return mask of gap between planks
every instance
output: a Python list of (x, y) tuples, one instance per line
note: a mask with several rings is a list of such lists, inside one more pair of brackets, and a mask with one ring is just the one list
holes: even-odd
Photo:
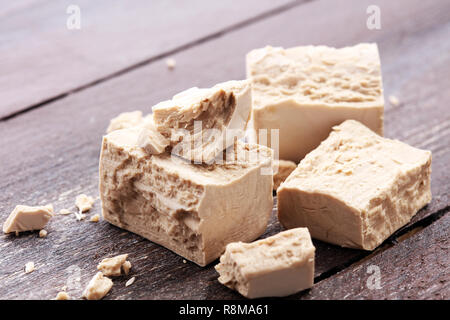
[(373, 251), (363, 252), (359, 255), (350, 259), (346, 262), (340, 265), (336, 266), (314, 278), (314, 283), (315, 285), (320, 282), (329, 278), (354, 265), (358, 265), (370, 259), (388, 249), (392, 248), (417, 233), (422, 231), (445, 216), (446, 214), (450, 212), (450, 206), (441, 209), (422, 219), (406, 227), (402, 227), (382, 243), (382, 245)]
[(0, 122), (9, 120), (27, 112), (46, 106), (46, 105), (64, 98), (71, 94), (76, 93), (120, 76), (137, 69), (175, 54), (192, 48), (194, 47), (223, 36), (229, 33), (237, 31), (260, 21), (277, 15), (296, 7), (315, 0), (294, 0), (294, 1), (281, 6), (231, 25), (211, 34), (178, 46), (173, 49), (166, 51), (154, 56), (131, 65), (127, 67), (95, 80), (75, 88), (69, 91), (49, 98), (40, 103), (34, 104), (0, 118)]

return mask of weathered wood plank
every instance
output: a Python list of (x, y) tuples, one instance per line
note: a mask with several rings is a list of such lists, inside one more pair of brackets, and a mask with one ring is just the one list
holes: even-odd
[[(340, 46), (362, 41), (377, 41), (380, 47), (386, 95), (396, 94), (403, 103), (395, 108), (387, 105), (386, 118), (386, 135), (433, 150), (433, 202), (418, 214), (416, 221), (448, 206), (448, 189), (450, 149), (447, 142), (450, 134), (446, 128), (448, 95), (450, 58), (447, 54), (450, 48), (448, 2), (396, 1), (381, 1), (383, 28), (373, 32), (365, 28), (365, 8), (374, 1), (356, 1), (343, 10), (335, 1), (309, 3), (177, 54), (177, 67), (172, 72), (168, 71), (163, 61), (158, 61), (45, 106), (0, 123), (0, 142), (4, 148), (0, 149), (1, 168), (0, 179), (0, 221), (3, 221), (17, 203), (35, 204), (53, 202), (57, 210), (66, 207), (73, 207), (75, 196), (81, 192), (97, 196), (97, 168), (101, 138), (110, 118), (122, 111), (138, 109), (150, 110), (150, 106), (190, 86), (209, 86), (221, 81), (244, 78), (244, 54), (251, 49), (269, 44), (289, 46), (298, 44), (319, 43)], [(124, 288), (125, 279), (118, 279), (108, 298), (115, 299), (238, 298), (236, 294), (220, 285), (213, 267), (201, 268), (190, 263), (184, 264), (182, 258), (148, 241), (102, 222), (98, 224), (75, 221), (73, 217), (56, 217), (49, 225), (48, 239), (39, 239), (36, 234), (24, 234), (17, 238), (6, 236), (0, 236), (0, 297), (5, 298), (32, 298), (48, 299), (56, 294), (57, 288), (67, 283), (70, 269), (80, 270), (80, 283), (82, 288), (94, 273), (96, 264), (104, 255), (128, 252), (134, 265), (133, 274), (138, 278), (132, 287)], [(315, 242), (317, 247), (316, 276), (340, 268), (365, 255), (361, 252)], [(34, 260), (39, 270), (25, 276), (21, 270), (28, 260)], [(275, 233), (281, 229), (274, 216), (266, 235)], [(70, 286), (69, 293), (78, 298), (82, 289), (75, 284)], [(99, 214), (99, 202), (91, 212)], [(328, 11), (327, 18), (317, 14)], [(428, 63), (424, 64), (421, 57), (426, 57)], [(286, 21), (290, 21), (290, 28), (286, 28)]]
[[(397, 245), (382, 252), (372, 258), (356, 264), (333, 277), (319, 283), (308, 292), (298, 296), (303, 299), (431, 299), (450, 299), (450, 239), (449, 235), (450, 225), (450, 215), (448, 213), (425, 229), (404, 240)], [(379, 287), (375, 277), (379, 274)]]
[[(0, 295), (3, 299), (49, 299), (55, 297), (58, 291), (66, 285), (70, 296), (79, 299), (85, 286), (96, 272), (96, 264), (104, 257), (122, 253), (130, 253), (129, 259), (132, 263), (132, 271), (128, 277), (123, 276), (113, 280), (115, 284), (107, 299), (222, 299), (239, 298), (238, 294), (225, 288), (217, 282), (217, 274), (213, 267), (214, 263), (204, 269), (190, 262), (183, 263), (183, 258), (138, 236), (112, 226), (103, 220), (97, 224), (89, 222), (76, 222), (73, 216), (58, 216), (53, 219), (47, 229), (49, 233), (46, 239), (39, 239), (37, 233), (28, 232), (18, 236), (12, 235), (0, 235), (0, 252), (9, 251), (8, 257), (4, 257), (0, 265), (0, 282), (1, 286)], [(354, 257), (354, 250), (337, 248), (314, 240), (317, 251), (316, 275), (329, 268), (330, 261), (335, 254)], [(273, 215), (267, 234), (274, 234), (280, 231), (281, 227)], [(29, 261), (34, 261), (37, 270), (29, 274), (24, 274), (24, 264)], [(125, 289), (125, 282), (132, 276), (136, 276), (136, 283)], [(98, 212), (98, 202), (93, 212)], [(17, 250), (13, 255), (10, 250)]]
[[(0, 89), (0, 119), (24, 109), (111, 75), (129, 67), (212, 35), (232, 26), (278, 8), (295, 4), (292, 0), (272, 1), (268, 0), (232, 1), (207, 1), (203, 0), (185, 1), (97, 1), (81, 0), (74, 2), (69, 0), (59, 1), (27, 1), (6, 5), (0, 9)], [(66, 11), (69, 5), (79, 5), (80, 13), (81, 29), (67, 29), (66, 22), (70, 15)]]

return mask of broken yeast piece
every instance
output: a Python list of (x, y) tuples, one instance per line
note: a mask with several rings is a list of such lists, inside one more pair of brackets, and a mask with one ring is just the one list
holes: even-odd
[(40, 238), (45, 238), (48, 234), (48, 233), (45, 229), (41, 229), (43, 230), (40, 230), (39, 235)]
[(99, 300), (103, 298), (109, 292), (113, 285), (112, 280), (102, 274), (102, 272), (98, 272), (90, 281), (85, 289), (82, 296), (88, 300)]
[(33, 261), (32, 261), (25, 263), (25, 273), (30, 273), (34, 271), (35, 269), (35, 265)]
[(66, 215), (71, 214), (71, 211), (67, 209), (61, 209), (59, 212), (60, 215)]
[(131, 267), (131, 263), (129, 261), (125, 261), (122, 266), (122, 269), (125, 275), (128, 275), (130, 271)]
[(278, 217), (283, 226), (290, 228), (302, 226), (308, 228), (313, 238), (347, 247), (373, 250), (395, 231), (406, 224), (417, 211), (431, 201), (430, 177), (431, 169), (431, 152), (414, 148), (396, 140), (382, 138), (357, 121), (348, 120), (334, 127), (329, 137), (303, 159), (297, 168), (278, 189)]
[(273, 190), (275, 190), (276, 191), (281, 184), (290, 174), (290, 173), (296, 169), (297, 165), (295, 162), (286, 160), (274, 160), (273, 163), (274, 173), (273, 177), (274, 181)]
[(167, 153), (159, 155), (148, 155), (137, 143), (140, 128), (130, 128), (113, 132), (103, 137), (99, 175), (103, 217), (110, 223), (138, 234), (159, 244), (202, 266), (211, 262), (221, 255), (227, 243), (235, 241), (251, 241), (258, 237), (265, 231), (273, 207), (272, 188), (272, 151), (267, 147), (239, 142), (222, 153), (226, 156), (222, 163), (196, 165)]
[(360, 44), (355, 46), (338, 49), (324, 46), (306, 46), (287, 49), (270, 47), (253, 50), (247, 54), (247, 76), (252, 82), (253, 111), (252, 118), (254, 130), (267, 129), (269, 147), (271, 143), (271, 129), (279, 129), (279, 158), (299, 162), (306, 154), (315, 148), (328, 136), (332, 127), (348, 119), (358, 120), (380, 135), (383, 135), (383, 124), (384, 102), (379, 53), (376, 44)]
[(128, 254), (123, 254), (110, 258), (106, 258), (104, 259), (98, 264), (97, 269), (102, 272), (105, 276), (120, 276), (122, 273), (122, 269), (124, 273), (124, 274), (128, 274), (130, 267), (131, 269), (131, 264), (130, 262), (126, 260), (128, 256)]
[(32, 206), (17, 205), (11, 213), (3, 225), (3, 233), (19, 232), (36, 230), (40, 230), (44, 228), (53, 215), (53, 205), (30, 207)]
[(164, 152), (166, 147), (170, 144), (169, 140), (158, 132), (155, 126), (152, 113), (142, 118), (142, 111), (135, 111), (133, 112), (129, 112), (123, 113), (111, 120), (111, 124), (108, 128), (107, 133), (118, 130), (136, 127), (141, 127), (138, 142), (139, 146), (141, 147), (150, 154), (159, 154)]
[(250, 298), (282, 296), (290, 295), (313, 286), (314, 274), (314, 260), (315, 248), (312, 243), (310, 235), (307, 228), (297, 228), (282, 232), (268, 238), (249, 243), (230, 243), (221, 257), (220, 262), (215, 268), (220, 273), (219, 282), (232, 289), (236, 290), (244, 296)]
[(95, 200), (93, 197), (85, 195), (86, 194), (81, 194), (76, 197), (75, 206), (80, 210), (80, 214), (81, 213), (88, 211), (92, 208), (92, 206), (95, 201)]
[(65, 292), (58, 292), (57, 296), (56, 296), (55, 300), (70, 300), (70, 296)]
[(137, 277), (133, 277), (131, 278), (125, 283), (125, 287), (127, 287), (131, 285), (135, 282), (136, 278)]
[(166, 60), (166, 64), (169, 69), (174, 69), (176, 65), (176, 60), (173, 58), (169, 58)]
[(158, 132), (154, 123), (153, 117), (150, 113), (143, 122), (142, 128), (139, 135), (138, 140), (138, 145), (145, 150), (148, 154), (160, 154), (164, 152), (166, 148), (170, 143), (168, 139), (165, 138), (162, 134)]
[(233, 144), (235, 140), (244, 137), (251, 110), (251, 91), (250, 82), (246, 80), (240, 81), (230, 81), (218, 84), (211, 88), (205, 89), (191, 88), (176, 95), (170, 100), (159, 103), (153, 107), (153, 117), (158, 131), (168, 139), (170, 139), (171, 145), (177, 147), (172, 151), (185, 159), (209, 163), (225, 149)]

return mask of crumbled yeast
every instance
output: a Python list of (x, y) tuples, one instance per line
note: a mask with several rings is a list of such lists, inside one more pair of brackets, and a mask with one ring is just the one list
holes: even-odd
[(176, 65), (176, 60), (172, 58), (170, 58), (166, 60), (166, 64), (169, 69), (174, 69)]
[(110, 290), (112, 288), (113, 284), (112, 280), (106, 277), (101, 273), (103, 272), (98, 272), (90, 281), (87, 286), (84, 292), (83, 293), (83, 297), (87, 299), (88, 300), (99, 300), (103, 298)]
[(31, 261), (25, 264), (25, 273), (30, 273), (34, 271), (35, 270), (35, 266), (33, 261)]
[(65, 292), (59, 292), (56, 297), (55, 300), (70, 300), (70, 296)]
[(131, 278), (126, 282), (125, 287), (127, 287), (133, 284), (134, 283), (136, 278), (134, 277)]
[(75, 205), (76, 205), (80, 212), (81, 213), (83, 213), (90, 210), (95, 200), (93, 197), (85, 195), (86, 194), (80, 194), (80, 195), (76, 197)]
[(110, 258), (106, 258), (104, 259), (98, 264), (97, 269), (102, 272), (105, 276), (119, 276), (123, 273), (127, 275), (128, 274), (130, 269), (131, 269), (131, 264), (130, 262), (126, 260), (128, 256), (128, 254), (123, 254)]
[(70, 210), (66, 209), (61, 209), (59, 212), (60, 215), (68, 215), (72, 213)]
[(39, 230), (43, 229), (48, 222), (53, 216), (53, 207), (52, 204), (44, 206), (33, 206), (17, 205), (7, 218), (3, 225), (3, 233), (10, 233), (15, 232), (17, 236), (21, 232), (28, 231)]
[(390, 103), (392, 104), (390, 105), (397, 106), (401, 103), (400, 102), (399, 99), (395, 96), (391, 95), (390, 97), (389, 95), (389, 99), (388, 97)]

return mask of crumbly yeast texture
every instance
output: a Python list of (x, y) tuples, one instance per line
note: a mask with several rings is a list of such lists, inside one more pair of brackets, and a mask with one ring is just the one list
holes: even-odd
[(273, 189), (276, 191), (281, 184), (281, 183), (285, 181), (286, 179), (290, 174), (290, 173), (296, 169), (297, 165), (295, 162), (286, 160), (274, 160), (273, 163), (274, 177), (273, 175), (274, 183)]
[(85, 195), (86, 194), (81, 194), (76, 197), (75, 206), (79, 209), (80, 213), (82, 213), (90, 210), (92, 207), (95, 200), (93, 197)]
[(219, 282), (232, 289), (236, 290), (244, 296), (250, 298), (277, 296), (286, 296), (308, 288), (312, 287), (314, 276), (314, 260), (315, 248), (312, 243), (310, 235), (307, 228), (295, 228), (252, 243), (231, 243), (227, 245), (225, 252), (220, 259), (220, 263), (215, 267), (220, 275)]
[(112, 280), (102, 274), (102, 272), (98, 272), (90, 281), (85, 289), (83, 293), (83, 297), (88, 300), (99, 300), (103, 298), (109, 292), (113, 285)]
[(3, 225), (3, 233), (19, 232), (37, 230), (43, 229), (48, 222), (53, 216), (53, 207), (51, 204), (44, 206), (37, 206), (33, 207), (31, 206), (17, 205), (11, 213), (6, 220)]
[(298, 162), (309, 152), (319, 145), (328, 135), (332, 127), (347, 119), (354, 119), (360, 121), (378, 134), (383, 135), (383, 124), (384, 102), (380, 63), (377, 45), (364, 43), (339, 49), (323, 46), (304, 46), (287, 49), (270, 47), (253, 50), (247, 54), (247, 78), (252, 81), (252, 92), (253, 106), (252, 121), (255, 130), (268, 129), (269, 139), (267, 139), (269, 146), (271, 145), (270, 129), (279, 129), (279, 158)]
[(55, 300), (70, 300), (70, 296), (65, 292), (61, 291), (63, 292), (58, 292), (57, 296), (56, 296)]
[(150, 155), (137, 145), (140, 128), (134, 127), (112, 132), (104, 137), (100, 160), (100, 194), (104, 219), (115, 225), (133, 232), (164, 246), (201, 266), (208, 264), (222, 254), (226, 244), (235, 241), (252, 241), (265, 231), (273, 206), (272, 189), (272, 151), (266, 147), (238, 142), (223, 152), (225, 161), (211, 164), (194, 164), (165, 152), (159, 155)]
[(329, 137), (303, 159), (297, 168), (278, 189), (278, 217), (283, 226), (290, 228), (307, 226), (313, 238), (347, 247), (373, 250), (395, 231), (409, 222), (415, 213), (431, 201), (430, 177), (431, 173), (431, 152), (415, 148), (396, 140), (392, 140), (381, 137), (357, 121), (348, 120), (334, 127)]
[(157, 129), (163, 136), (170, 140), (170, 145), (177, 148), (172, 151), (185, 159), (209, 163), (225, 149), (232, 145), (236, 139), (240, 139), (244, 136), (251, 109), (251, 89), (249, 80), (231, 81), (218, 84), (211, 88), (191, 88), (176, 95), (170, 100), (164, 101), (152, 107), (154, 121)]
[(153, 114), (148, 114), (143, 120), (140, 126), (142, 128), (138, 138), (138, 145), (142, 148), (149, 154), (160, 154), (164, 152), (171, 142), (162, 135), (162, 134), (157, 131), (153, 118)]
[(108, 133), (118, 130), (126, 129), (136, 127), (140, 127), (140, 133), (138, 139), (138, 143), (148, 154), (159, 154), (163, 153), (170, 143), (168, 139), (167, 139), (157, 131), (153, 118), (153, 114), (149, 114), (144, 117), (142, 115), (142, 111), (135, 111), (131, 112), (120, 113), (118, 116), (110, 120), (110, 124), (107, 130)]
[(131, 267), (131, 263), (127, 259), (129, 254), (123, 254), (112, 257), (103, 259), (98, 265), (97, 269), (102, 272), (103, 275), (107, 276), (116, 277), (123, 274), (121, 273), (128, 274), (129, 270)]

